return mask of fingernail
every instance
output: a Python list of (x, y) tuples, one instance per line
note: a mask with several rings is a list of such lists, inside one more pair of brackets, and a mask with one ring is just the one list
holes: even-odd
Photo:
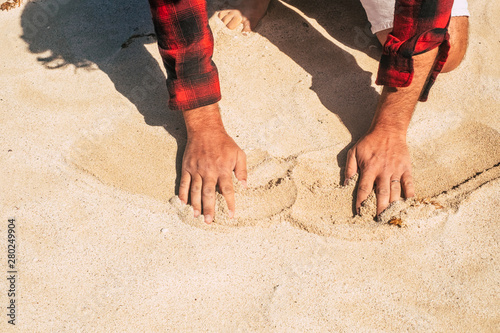
[(245, 180), (244, 180), (240, 181), (240, 182), (245, 189), (247, 188), (247, 181)]
[(194, 210), (194, 217), (198, 217), (200, 215), (200, 211), (196, 210)]
[(209, 224), (211, 223), (213, 219), (211, 215), (205, 215), (205, 223)]
[(228, 214), (230, 219), (233, 219), (235, 214), (235, 212), (231, 210), (230, 209)]

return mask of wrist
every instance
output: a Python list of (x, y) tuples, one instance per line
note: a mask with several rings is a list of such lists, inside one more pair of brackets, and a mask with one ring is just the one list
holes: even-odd
[(183, 111), (183, 116), (185, 121), (187, 132), (188, 137), (197, 136), (208, 135), (208, 134), (212, 135), (215, 133), (225, 133), (225, 129), (223, 125), (222, 119), (220, 115), (218, 104), (214, 103), (209, 105), (194, 109)]
[(406, 141), (407, 127), (405, 126), (400, 126), (392, 124), (378, 123), (373, 124), (368, 132), (369, 135), (380, 137), (384, 137), (390, 139), (394, 139)]
[(393, 91), (389, 88), (385, 87), (380, 98), (372, 123), (369, 130), (369, 133), (379, 134), (387, 136), (406, 138), (407, 131), (411, 118), (415, 104), (408, 100), (408, 95)]

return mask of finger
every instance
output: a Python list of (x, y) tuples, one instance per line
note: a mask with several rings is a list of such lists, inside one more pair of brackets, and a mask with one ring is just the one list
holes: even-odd
[(223, 10), (219, 12), (218, 15), (219, 19), (221, 19), (221, 20), (228, 15), (231, 11), (229, 10)]
[(221, 176), (219, 179), (219, 189), (221, 192), (227, 204), (229, 212), (229, 217), (232, 218), (234, 217), (235, 207), (234, 191), (233, 184), (231, 176)]
[(371, 192), (372, 191), (375, 178), (370, 174), (361, 173), (361, 176), (357, 190), (356, 209), (356, 210), (359, 215), (359, 212), (362, 202), (365, 201)]
[(405, 197), (405, 198), (409, 198), (413, 197), (415, 193), (414, 191), (413, 178), (410, 171), (404, 172), (401, 178), (402, 187)]
[(246, 189), (247, 185), (247, 173), (246, 154), (241, 150), (240, 150), (237, 155), (237, 159), (234, 171), (236, 177), (242, 184)]
[(192, 176), (190, 191), (190, 195), (191, 197), (190, 201), (194, 211), (194, 216), (197, 217), (200, 215), (201, 211), (201, 197), (202, 183), (202, 179), (200, 175), (196, 174), (196, 175)]
[(244, 19), (242, 22), (243, 26), (242, 32), (251, 32), (252, 30), (251, 28), (251, 24), (249, 20), (248, 19)]
[(187, 204), (188, 200), (190, 186), (191, 180), (191, 175), (187, 171), (183, 169), (181, 175), (180, 183), (179, 188), (179, 199), (185, 204)]
[(401, 199), (401, 185), (400, 178), (396, 177), (394, 177), (391, 179), (390, 188), (390, 203), (397, 201)]
[(227, 24), (227, 28), (230, 28), (228, 29), (233, 30), (237, 28), (242, 21), (241, 17), (237, 16), (233, 16), (229, 23)]
[(219, 10), (218, 17), (221, 18), (226, 15), (227, 11), (228, 10), (221, 10), (220, 12)]
[(210, 224), (213, 220), (215, 209), (215, 194), (216, 182), (209, 179), (204, 179), (202, 189), (202, 196), (203, 212), (206, 224)]
[(348, 151), (347, 158), (345, 172), (345, 176), (344, 185), (347, 185), (348, 180), (352, 178), (357, 172), (358, 166), (357, 168), (357, 163), (355, 151), (353, 148)]
[(225, 25), (227, 26), (228, 23), (233, 19), (234, 15), (233, 16), (232, 12), (226, 12), (226, 13), (222, 15), (222, 18), (220, 15), (220, 18)]
[(377, 209), (377, 216), (381, 213), (387, 208), (389, 204), (390, 194), (390, 178), (388, 177), (379, 177), (381, 178), (377, 179), (376, 185), (376, 189)]

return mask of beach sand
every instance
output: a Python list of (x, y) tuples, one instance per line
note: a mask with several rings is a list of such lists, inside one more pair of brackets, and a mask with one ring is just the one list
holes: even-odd
[[(427, 102), (418, 104), (408, 134), (417, 198), (394, 204), (376, 222), (374, 196), (354, 218), (355, 182), (342, 186), (346, 152), (369, 127), (381, 88), (374, 84), (381, 49), (370, 30), (360, 3), (344, 0), (331, 4), (328, 0), (274, 2), (255, 34), (227, 30), (215, 14), (210, 21), (215, 40), (214, 60), (219, 70), (223, 98), (220, 105), (226, 129), (248, 156), (248, 190), (236, 185), (236, 219), (228, 220), (224, 200), (219, 196), (214, 224), (208, 226), (175, 196), (186, 135), (181, 113), (168, 110), (165, 74), (156, 45), (147, 2), (123, 1), (118, 5), (92, 0), (39, 0), (0, 14), (1, 43), (0, 54), (0, 167), (2, 171), (0, 205), (2, 249), (0, 258), (7, 273), (7, 220), (16, 220), (16, 329), (23, 332), (133, 332), (198, 331), (231, 332), (264, 331), (293, 332), (500, 332), (500, 116), (500, 69), (497, 65), (500, 51), (499, 3), (471, 1), (470, 44), (465, 60), (456, 71), (439, 76)], [(4, 311), (0, 332), (14, 328), (7, 323), (8, 285), (5, 278), (0, 299)], [(210, 15), (223, 5), (222, 1), (209, 1)]]

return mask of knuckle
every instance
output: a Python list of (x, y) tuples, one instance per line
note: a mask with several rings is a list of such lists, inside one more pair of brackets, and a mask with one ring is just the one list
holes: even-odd
[(371, 191), (371, 187), (367, 185), (361, 184), (358, 188), (358, 192), (370, 193)]
[(403, 185), (406, 187), (413, 187), (413, 181), (411, 180), (405, 180), (407, 181), (403, 181)]
[(221, 192), (225, 195), (230, 195), (234, 193), (234, 190), (232, 185), (225, 185), (220, 187)]
[(232, 171), (230, 166), (226, 164), (225, 165), (221, 165), (218, 170), (218, 176), (220, 177), (224, 177), (224, 178), (228, 177), (230, 178), (232, 174)]
[(203, 191), (203, 195), (206, 197), (213, 197), (215, 193), (215, 188), (211, 187), (204, 187), (202, 191)]
[(186, 181), (184, 181), (179, 184), (179, 188), (180, 188), (184, 189), (189, 188), (190, 183)]
[(197, 184), (193, 184), (191, 187), (191, 192), (195, 192), (197, 193), (201, 191), (201, 186)]
[(212, 173), (212, 166), (206, 163), (197, 163), (195, 167), (195, 170), (204, 178)]
[(381, 188), (377, 188), (376, 192), (378, 195), (387, 196), (390, 194), (390, 190), (388, 188), (384, 187), (379, 187)]
[(190, 158), (184, 158), (183, 161), (183, 165), (184, 169), (189, 170), (196, 170), (197, 164), (198, 163), (196, 159)]

